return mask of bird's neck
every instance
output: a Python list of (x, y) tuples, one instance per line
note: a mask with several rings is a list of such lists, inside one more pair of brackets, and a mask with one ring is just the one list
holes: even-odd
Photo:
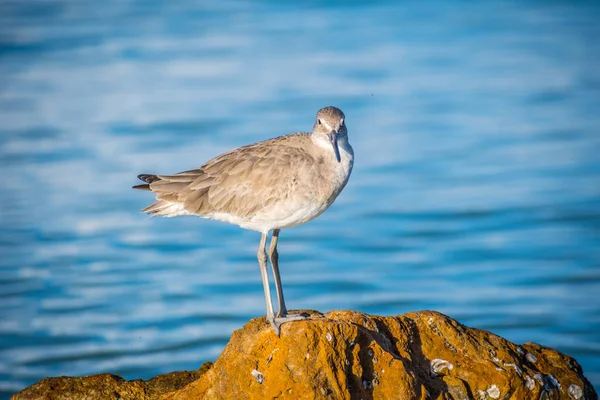
[[(340, 153), (341, 160), (340, 162), (341, 164), (352, 165), (353, 161), (354, 153), (352, 148), (349, 142), (346, 137), (340, 137), (338, 141), (338, 146)], [(330, 140), (326, 137), (319, 135), (312, 134), (311, 139), (314, 144), (324, 150), (327, 155), (327, 157), (335, 160), (335, 154)]]

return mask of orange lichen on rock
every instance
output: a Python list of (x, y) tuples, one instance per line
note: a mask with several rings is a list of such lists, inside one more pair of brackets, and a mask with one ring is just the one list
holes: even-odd
[(236, 332), (213, 367), (198, 380), (175, 392), (164, 395), (163, 400), (212, 399), (489, 399), (536, 399), (540, 398), (591, 399), (597, 398), (593, 388), (583, 375), (580, 367), (575, 360), (554, 350), (531, 343), (519, 346), (489, 332), (466, 327), (444, 315), (430, 311), (416, 312), (394, 317), (379, 317), (351, 311), (335, 311), (324, 314), (308, 310), (309, 319), (283, 325), (280, 338), (262, 318), (255, 319)]
[(196, 371), (179, 371), (161, 375), (145, 380), (140, 379), (128, 381), (117, 375), (107, 373), (81, 377), (55, 377), (43, 379), (14, 395), (11, 400), (76, 400), (80, 399), (91, 400), (118, 400), (122, 399), (149, 400), (158, 400), (162, 394), (174, 391), (197, 379), (211, 367), (212, 363), (206, 362)]
[(334, 311), (324, 314), (305, 310), (308, 319), (284, 324), (279, 338), (263, 317), (251, 320), (246, 326), (234, 332), (230, 341), (214, 365), (207, 364), (199, 371), (174, 373), (144, 381), (126, 381), (117, 376), (105, 374), (79, 378), (46, 378), (15, 395), (14, 399), (112, 399), (169, 400), (226, 399), (230, 400), (253, 399), (400, 399), (404, 400), (419, 399), (558, 399), (589, 400), (598, 399), (594, 389), (583, 375), (581, 368), (574, 359), (555, 350), (531, 343), (519, 346), (487, 331), (469, 328), (442, 314), (430, 311), (415, 312), (393, 317), (374, 316), (352, 311)]

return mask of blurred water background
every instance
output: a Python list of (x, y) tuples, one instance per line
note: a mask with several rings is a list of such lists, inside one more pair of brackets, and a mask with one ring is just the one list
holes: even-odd
[(149, 193), (130, 190), (138, 173), (173, 173), (192, 168), (230, 148), (282, 134), (311, 129), (317, 109), (332, 104), (344, 109), (357, 160), (350, 182), (333, 207), (310, 224), (281, 232), (280, 248), (282, 273), (289, 308), (346, 309), (389, 315), (424, 309), (438, 310), (470, 326), (487, 329), (518, 343), (534, 341), (576, 357), (598, 391), (600, 380), (600, 4), (580, 2), (351, 1), (347, 2), (211, 1), (5, 1), (0, 2), (0, 167), (3, 173), (0, 215), (0, 395), (1, 399), (44, 377), (112, 372), (133, 380), (179, 369), (194, 369), (218, 356), (233, 330), (266, 311), (256, 256), (259, 234), (230, 225), (195, 218), (149, 219), (138, 212), (153, 200)]

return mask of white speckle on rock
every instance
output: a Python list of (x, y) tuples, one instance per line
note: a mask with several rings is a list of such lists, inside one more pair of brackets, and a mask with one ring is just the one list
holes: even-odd
[(430, 361), (431, 374), (435, 376), (440, 375), (444, 375), (440, 372), (445, 369), (449, 371), (453, 369), (453, 364), (448, 361), (441, 359), (437, 359), (437, 358)]
[(329, 331), (326, 335), (326, 337), (328, 341), (332, 341), (333, 337), (331, 333)]
[(568, 389), (568, 392), (571, 398), (578, 400), (582, 399), (583, 395), (583, 391), (582, 391), (581, 387), (575, 384), (571, 384)]
[(263, 383), (265, 379), (263, 374), (259, 371), (255, 369), (251, 371), (251, 373), (257, 383), (261, 384)]
[(534, 390), (535, 386), (535, 382), (532, 378), (527, 375), (525, 375), (525, 386), (530, 390)]
[(544, 380), (541, 374), (536, 374), (532, 377), (536, 380), (543, 386), (544, 386)]
[(511, 367), (515, 369), (516, 373), (520, 376), (521, 376), (522, 372), (521, 368), (517, 365), (513, 363), (505, 363), (504, 366), (507, 367)]
[(527, 353), (526, 357), (527, 361), (531, 362), (532, 363), (536, 363), (537, 361), (537, 357), (534, 355), (530, 353)]
[(371, 358), (372, 357), (374, 356), (374, 352), (373, 349), (369, 348), (368, 350), (368, 354)]
[(494, 363), (500, 363), (500, 359), (496, 357), (493, 357), (492, 360)]
[(496, 370), (499, 371), (504, 371), (504, 369), (500, 367), (496, 367)]
[(494, 384), (490, 386), (486, 391), (490, 398), (497, 399), (500, 397), (500, 391), (496, 384)]
[(305, 358), (308, 359), (310, 358), (310, 354), (308, 353), (306, 353)]
[(553, 386), (559, 389), (560, 389), (561, 386), (557, 379), (551, 375), (547, 375), (548, 380), (552, 383)]
[(524, 350), (520, 347), (517, 347), (517, 352), (522, 355), (523, 353), (524, 355)]

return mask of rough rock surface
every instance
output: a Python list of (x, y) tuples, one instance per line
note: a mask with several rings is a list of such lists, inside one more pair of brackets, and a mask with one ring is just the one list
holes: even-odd
[(394, 317), (379, 317), (351, 311), (333, 311), (324, 315), (313, 311), (306, 311), (311, 319), (282, 325), (281, 336), (277, 337), (263, 318), (255, 319), (236, 332), (213, 367), (198, 380), (175, 392), (164, 396), (164, 400), (215, 399), (471, 399), (598, 399), (593, 388), (583, 375), (581, 368), (574, 359), (551, 349), (532, 343), (519, 346), (489, 332), (466, 327), (444, 315), (430, 311), (416, 312)]
[(583, 375), (581, 368), (573, 358), (534, 343), (528, 343), (519, 346), (489, 332), (466, 327), (446, 316), (432, 311), (415, 312), (395, 317), (379, 317), (351, 311), (335, 311), (324, 314), (313, 311), (304, 311), (311, 319), (284, 324), (278, 338), (263, 317), (255, 319), (234, 334), (220, 357), (206, 373), (197, 370), (199, 378), (183, 379), (155, 390), (148, 389), (148, 381), (125, 381), (113, 375), (98, 375), (86, 378), (47, 378), (18, 393), (13, 399), (154, 399), (158, 397), (163, 400), (212, 399), (521, 399), (598, 399), (594, 389)]
[(77, 399), (94, 400), (115, 400), (120, 399), (159, 400), (163, 394), (177, 390), (189, 383), (195, 381), (211, 367), (212, 363), (206, 362), (197, 371), (179, 371), (157, 376), (145, 381), (140, 379), (128, 381), (116, 375), (106, 373), (84, 377), (60, 377), (46, 378), (28, 387), (12, 397), (12, 400), (73, 400)]

